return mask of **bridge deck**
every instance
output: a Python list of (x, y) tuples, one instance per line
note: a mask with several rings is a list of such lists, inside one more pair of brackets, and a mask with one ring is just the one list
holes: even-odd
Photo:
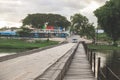
[(96, 80), (94, 77), (94, 76), (91, 69), (90, 70), (90, 65), (86, 57), (85, 52), (85, 51), (82, 44), (80, 44), (74, 56), (70, 66), (66, 74), (65, 75), (63, 80)]
[(0, 63), (0, 80), (34, 80), (34, 78), (38, 77), (40, 75), (48, 68), (52, 65), (60, 58), (64, 55), (66, 54), (66, 52), (70, 50), (75, 44), (73, 43), (70, 43), (66, 44), (55, 47), (48, 49), (38, 52), (28, 55), (18, 57), (8, 60), (1, 62)]

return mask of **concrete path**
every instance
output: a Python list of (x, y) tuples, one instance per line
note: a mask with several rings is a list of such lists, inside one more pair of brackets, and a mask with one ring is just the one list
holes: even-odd
[(90, 65), (85, 54), (85, 51), (82, 44), (80, 44), (74, 56), (70, 66), (66, 74), (65, 75), (63, 80), (96, 80), (90, 67)]
[(72, 43), (69, 43), (67, 44), (66, 44), (56, 47), (49, 49), (39, 52), (29, 55), (19, 57), (12, 59), (6, 61), (0, 62), (0, 80), (35, 80), (33, 79), (40, 75), (49, 67), (54, 63), (61, 57), (76, 44)]

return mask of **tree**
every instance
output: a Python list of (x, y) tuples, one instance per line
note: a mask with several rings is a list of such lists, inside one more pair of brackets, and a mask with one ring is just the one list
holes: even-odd
[(48, 22), (48, 25), (52, 26), (61, 27), (67, 28), (70, 24), (70, 22), (66, 19), (67, 18), (58, 14), (41, 14), (37, 13), (39, 14), (27, 14), (29, 15), (22, 20), (23, 24), (23, 26), (28, 25), (32, 25), (32, 27), (37, 28), (42, 28), (43, 25), (44, 27), (44, 23)]
[(104, 6), (101, 7), (94, 11), (95, 16), (98, 18), (98, 23), (110, 38), (113, 40), (114, 44), (113, 45), (117, 46), (117, 45), (116, 41), (119, 40), (120, 36), (120, 8), (119, 10), (120, 6), (120, 0), (109, 0), (111, 1), (107, 1)]
[(80, 14), (76, 14), (73, 16), (71, 16), (71, 22), (72, 22), (71, 26), (71, 30), (76, 33), (79, 34), (80, 30), (85, 27), (86, 27), (86, 24), (88, 24), (88, 19), (84, 16)]
[(80, 32), (81, 35), (82, 33), (82, 35), (87, 37), (88, 38), (93, 40), (91, 41), (95, 44), (96, 37), (95, 32), (95, 26), (92, 25), (94, 24), (88, 23), (86, 26), (88, 27), (84, 27)]
[(17, 32), (20, 37), (29, 37), (30, 35), (31, 30), (30, 29), (25, 27), (21, 27), (21, 30)]
[(94, 44), (95, 42), (95, 26), (94, 28), (93, 24), (89, 23), (88, 19), (84, 16), (80, 14), (76, 14), (73, 16), (71, 16), (71, 20), (72, 24), (71, 27), (72, 29), (71, 30), (75, 32), (81, 36), (85, 36), (89, 38), (92, 38)]

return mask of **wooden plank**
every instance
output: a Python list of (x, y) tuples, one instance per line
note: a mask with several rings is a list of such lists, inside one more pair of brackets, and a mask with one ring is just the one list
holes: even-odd
[(65, 75), (63, 80), (96, 80), (90, 67), (90, 65), (85, 54), (84, 48), (82, 44), (80, 44), (75, 54), (75, 56), (74, 56), (70, 66), (68, 70)]

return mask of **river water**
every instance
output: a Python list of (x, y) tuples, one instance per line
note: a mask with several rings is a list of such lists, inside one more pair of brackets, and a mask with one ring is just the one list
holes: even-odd
[[(96, 54), (96, 58), (97, 56), (96, 60), (99, 56), (101, 59), (101, 66), (100, 66), (104, 74), (105, 75), (109, 76), (109, 79), (107, 80), (120, 80), (120, 54), (120, 50), (118, 51), (97, 51)], [(110, 72), (107, 72), (106, 67), (106, 65), (110, 68), (112, 72), (108, 71)], [(117, 77), (117, 78), (115, 77), (116, 75)], [(102, 79), (100, 80), (105, 80), (103, 79)], [(114, 73), (114, 77), (113, 75)], [(119, 79), (117, 79), (118, 77)]]
[(0, 49), (0, 57), (8, 55), (10, 55), (22, 52), (27, 51), (27, 49)]
[(15, 52), (11, 53), (6, 53), (0, 52), (0, 57), (9, 55), (16, 54)]

